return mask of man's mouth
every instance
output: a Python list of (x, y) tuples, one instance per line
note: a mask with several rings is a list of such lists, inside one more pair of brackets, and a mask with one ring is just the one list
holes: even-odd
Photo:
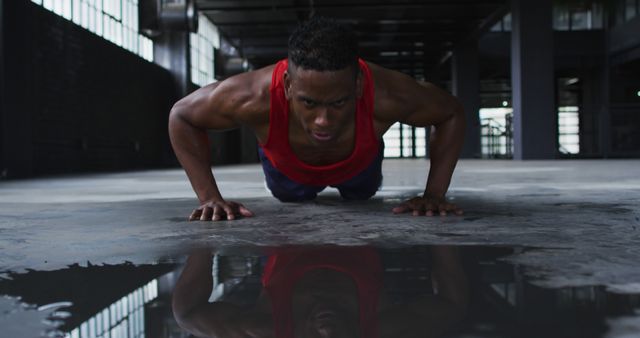
[(333, 137), (333, 134), (329, 133), (321, 132), (314, 132), (316, 131), (312, 132), (312, 135), (316, 140), (326, 142), (326, 141), (330, 141)]

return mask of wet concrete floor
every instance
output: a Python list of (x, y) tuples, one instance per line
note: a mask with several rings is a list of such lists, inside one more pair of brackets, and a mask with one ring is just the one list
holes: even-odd
[[(229, 222), (185, 222), (186, 217), (196, 203), (185, 176), (180, 170), (170, 170), (0, 182), (0, 270), (3, 278), (17, 280), (18, 276), (41, 273), (28, 289), (64, 288), (70, 283), (45, 275), (57, 271), (88, 270), (107, 264), (122, 266), (126, 261), (135, 266), (155, 264), (157, 268), (182, 262), (184, 257), (194, 246), (211, 246), (220, 249), (235, 247), (276, 247), (286, 244), (311, 245), (326, 244), (375, 246), (380, 251), (427, 245), (454, 245), (469, 249), (476, 245), (533, 249), (509, 252), (500, 259), (511, 266), (518, 289), (536, 288), (557, 296), (541, 297), (555, 300), (533, 306), (551, 309), (561, 299), (577, 299), (577, 304), (593, 302), (604, 307), (585, 317), (579, 317), (582, 308), (564, 304), (567, 317), (598, 318), (600, 329), (590, 328), (593, 337), (631, 337), (639, 334), (636, 296), (640, 291), (640, 242), (638, 232), (640, 225), (640, 160), (581, 161), (460, 161), (448, 195), (464, 208), (466, 215), (457, 217), (416, 217), (390, 214), (391, 207), (423, 190), (428, 160), (387, 160), (384, 164), (384, 187), (374, 199), (366, 202), (345, 203), (333, 190), (326, 190), (314, 203), (284, 204), (269, 196), (265, 190), (261, 170), (256, 166), (237, 166), (213, 168), (225, 198), (242, 202), (256, 213), (256, 217)], [(64, 320), (74, 316), (65, 302), (76, 296), (90, 304), (92, 297), (79, 297), (77, 287), (67, 288), (70, 296), (43, 300), (10, 291), (3, 280), (0, 294), (8, 295), (0, 299), (0, 326), (6, 328), (2, 337), (18, 327), (25, 336), (37, 335), (43, 330), (42, 321), (46, 319), (71, 334), (74, 328)], [(514, 337), (508, 326), (493, 324), (497, 331), (457, 331), (460, 337)], [(95, 312), (117, 295), (90, 307)], [(176, 331), (162, 337), (181, 337), (183, 330), (173, 327)], [(511, 317), (506, 313), (498, 317), (507, 323), (521, 317)], [(178, 274), (174, 271), (170, 282), (154, 282), (173, 286)], [(143, 287), (156, 278), (145, 278), (136, 287)], [(520, 305), (514, 308), (527, 314), (530, 307)], [(523, 295), (526, 305), (538, 297)], [(156, 332), (148, 328), (147, 337)]]

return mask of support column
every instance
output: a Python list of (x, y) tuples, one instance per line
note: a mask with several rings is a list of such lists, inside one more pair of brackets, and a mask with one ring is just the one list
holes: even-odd
[(453, 93), (461, 102), (464, 108), (466, 116), (466, 122), (465, 139), (460, 158), (481, 158), (480, 135), (480, 127), (479, 112), (480, 106), (479, 87), (478, 42), (476, 38), (461, 44), (454, 49), (451, 61), (452, 81), (452, 89)]
[(555, 94), (552, 13), (552, 0), (533, 1), (511, 0), (512, 20), (511, 57), (511, 70), (513, 111), (514, 159), (522, 160), (527, 159), (553, 159), (557, 157), (557, 115), (555, 101)]
[(605, 53), (600, 71), (600, 81), (601, 85), (600, 92), (601, 98), (598, 116), (598, 141), (600, 154), (604, 158), (610, 158), (612, 149), (611, 138), (611, 119), (610, 104), (611, 78), (611, 65), (609, 53), (610, 38), (607, 34), (605, 45)]
[(5, 90), (4, 83), (5, 79), (4, 60), (4, 10), (4, 2), (0, 1), (0, 179), (5, 178), (8, 173), (5, 145), (7, 140), (5, 140), (6, 135), (5, 126), (5, 116), (6, 112), (5, 103)]
[(189, 89), (191, 81), (190, 66), (190, 46), (189, 33), (181, 31), (164, 31), (158, 38), (154, 39), (154, 62), (171, 72), (176, 82), (178, 97), (185, 97), (190, 91)]

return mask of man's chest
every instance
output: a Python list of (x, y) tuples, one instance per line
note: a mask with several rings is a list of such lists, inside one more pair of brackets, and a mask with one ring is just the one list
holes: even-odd
[(345, 160), (350, 157), (354, 149), (355, 143), (355, 137), (351, 137), (331, 145), (320, 146), (311, 144), (306, 140), (292, 136), (289, 140), (290, 147), (294, 155), (301, 161), (309, 165), (318, 166), (328, 165)]

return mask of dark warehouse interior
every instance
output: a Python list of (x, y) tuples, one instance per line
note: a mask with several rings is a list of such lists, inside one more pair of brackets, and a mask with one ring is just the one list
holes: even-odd
[[(605, 338), (640, 337), (640, 101), (640, 0), (0, 0), (0, 338), (45, 337), (86, 338), (292, 337)], [(296, 132), (305, 128), (299, 100), (309, 112), (340, 110), (339, 100), (322, 102), (292, 96), (293, 72), (338, 76), (339, 71), (291, 68), (289, 39), (302, 25), (316, 18), (351, 29), (358, 41), (353, 89), (353, 122), (343, 129), (350, 139), (323, 153), (320, 140), (334, 136), (315, 131), (305, 134), (316, 148), (295, 148)], [(252, 90), (260, 84), (266, 93), (262, 118), (271, 141), (274, 134), (285, 140), (285, 162), (279, 162), (255, 125), (222, 110), (239, 99), (228, 88)], [(440, 107), (447, 120), (424, 123), (403, 110), (376, 135), (382, 98), (395, 97), (388, 88), (407, 88), (408, 100)], [(193, 174), (187, 155), (200, 159), (208, 176)], [(277, 193), (279, 183), (305, 198), (289, 199)], [(368, 114), (373, 138), (363, 137), (361, 115)], [(281, 89), (286, 120), (276, 120)], [(323, 171), (341, 173), (341, 181), (324, 180)], [(450, 111), (438, 106), (441, 97), (452, 98)], [(350, 196), (349, 183), (370, 189)], [(294, 174), (304, 169), (310, 178), (302, 183)], [(383, 83), (387, 79), (408, 82), (414, 87)], [(199, 104), (216, 113), (196, 112)], [(237, 110), (253, 108), (248, 100)]]

